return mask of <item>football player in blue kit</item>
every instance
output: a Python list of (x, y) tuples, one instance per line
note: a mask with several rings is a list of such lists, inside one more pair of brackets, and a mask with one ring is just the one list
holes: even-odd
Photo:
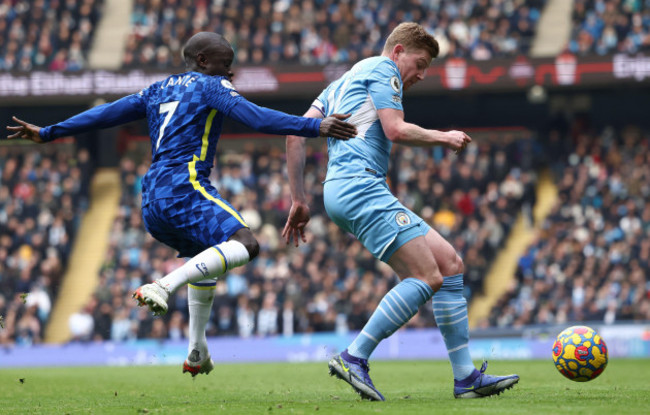
[[(479, 371), (475, 368), (468, 350), (469, 333), (466, 301), (463, 295), (463, 262), (449, 242), (419, 217), (404, 206), (391, 192), (385, 180), (392, 143), (423, 147), (441, 145), (460, 153), (471, 140), (464, 132), (428, 130), (404, 121), (402, 93), (425, 77), (426, 70), (439, 52), (437, 41), (416, 23), (401, 23), (387, 38), (382, 55), (360, 61), (339, 79), (332, 82), (318, 97), (304, 116), (319, 118), (338, 112), (351, 113), (349, 121), (357, 126), (358, 134), (354, 140), (347, 141), (328, 139), (328, 164), (324, 190), (324, 204), (329, 217), (343, 230), (353, 234), (374, 256), (390, 265), (402, 281), (386, 294), (360, 333), (345, 351), (333, 357), (329, 363), (330, 373), (348, 382), (364, 399), (384, 401), (384, 396), (377, 390), (369, 376), (368, 359), (379, 343), (400, 328), (416, 314), (420, 306), (432, 298), (433, 311), (447, 348), (454, 375), (454, 397), (459, 398), (476, 398), (498, 394), (518, 382), (518, 375), (492, 376), (485, 374), (486, 364)], [(287, 136), (288, 170), (293, 204), (283, 232), (287, 245), (293, 237), (296, 247), (301, 239), (305, 242), (304, 229), (309, 219), (309, 208), (306, 203), (303, 174), (305, 160), (304, 137)]]
[(152, 150), (152, 163), (142, 182), (142, 212), (146, 230), (158, 240), (179, 251), (179, 257), (190, 258), (185, 264), (159, 280), (139, 287), (133, 295), (140, 306), (146, 306), (157, 315), (166, 314), (168, 297), (185, 284), (189, 284), (190, 334), (189, 355), (183, 366), (183, 372), (189, 371), (192, 375), (211, 372), (213, 366), (205, 336), (205, 328), (210, 316), (216, 279), (230, 269), (246, 264), (259, 254), (258, 242), (237, 210), (220, 196), (209, 180), (224, 117), (229, 117), (261, 132), (273, 134), (297, 134), (312, 137), (324, 136), (345, 140), (356, 135), (356, 127), (343, 121), (347, 116), (336, 114), (323, 120), (299, 117), (255, 105), (242, 97), (231, 84), (234, 53), (229, 43), (219, 34), (202, 31), (189, 39), (182, 52), (189, 72), (171, 76), (140, 91), (111, 103), (95, 107), (60, 123), (42, 128), (14, 118), (19, 125), (6, 127), (12, 133), (8, 139), (21, 138), (40, 143), (94, 129), (107, 128), (144, 118), (148, 121)]

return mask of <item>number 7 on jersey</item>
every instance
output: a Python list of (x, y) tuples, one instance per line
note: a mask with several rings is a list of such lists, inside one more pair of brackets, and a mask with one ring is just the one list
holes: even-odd
[(170, 101), (172, 102), (164, 103), (160, 104), (159, 111), (160, 114), (167, 114), (159, 130), (158, 139), (156, 145), (156, 150), (158, 149), (161, 140), (164, 134), (164, 131), (174, 113), (178, 106), (179, 101)]

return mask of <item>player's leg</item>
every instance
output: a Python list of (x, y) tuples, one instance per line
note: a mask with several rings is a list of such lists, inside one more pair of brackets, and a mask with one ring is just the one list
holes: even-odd
[(463, 275), (464, 267), (461, 259), (450, 244), (435, 230), (429, 229), (425, 237), (426, 242), (444, 278), (443, 284), (433, 297), (432, 302), (433, 310), (436, 321), (445, 342), (452, 367), (455, 382), (454, 395), (458, 398), (475, 398), (493, 395), (511, 387), (520, 379), (515, 375), (498, 377), (485, 374), (486, 364), (478, 372), (473, 363), (468, 349), (469, 333), (467, 303), (463, 295)]
[[(418, 236), (405, 242), (391, 257), (388, 263), (400, 270), (397, 275), (403, 280), (384, 296), (377, 308), (359, 334), (347, 349), (340, 354), (333, 357), (329, 362), (330, 373), (346, 381), (364, 398), (372, 400), (384, 400), (383, 395), (377, 390), (368, 374), (369, 370), (368, 359), (379, 343), (408, 322), (417, 312), (420, 306), (427, 302), (442, 282), (442, 278), (423, 236)], [(395, 242), (401, 245), (400, 238), (408, 239), (409, 235), (401, 234)], [(419, 227), (411, 228), (413, 232), (421, 233)]]
[(343, 379), (365, 398), (375, 400), (385, 400), (373, 385), (368, 374), (368, 358), (379, 342), (404, 325), (433, 294), (443, 281), (424, 238), (428, 228), (419, 217), (402, 205), (390, 191), (384, 179), (369, 175), (365, 177), (324, 183), (325, 207), (331, 219), (343, 230), (353, 233), (375, 257), (395, 266), (402, 281), (385, 296), (361, 332), (347, 349), (339, 355), (333, 357), (329, 364), (331, 374)]
[(469, 332), (468, 324), (467, 303), (463, 295), (463, 263), (452, 246), (433, 229), (429, 229), (425, 237), (426, 242), (444, 278), (441, 288), (433, 297), (432, 303), (434, 315), (438, 326), (445, 341), (450, 359), (455, 380), (462, 380), (474, 372), (475, 368), (468, 350)]
[(226, 271), (248, 263), (251, 259), (251, 255), (242, 243), (235, 240), (231, 240), (212, 246), (188, 260), (185, 264), (158, 280), (138, 288), (134, 294), (134, 298), (142, 305), (146, 305), (157, 315), (164, 315), (167, 311), (167, 300), (169, 296), (185, 284), (196, 282), (206, 279), (213, 279), (222, 276)]
[(440, 271), (426, 239), (422, 234), (429, 228), (425, 224), (421, 224), (404, 233), (399, 233), (393, 245), (399, 247), (389, 257), (387, 261), (402, 281), (385, 295), (375, 311), (357, 337), (348, 348), (348, 353), (358, 358), (368, 359), (381, 340), (389, 336), (409, 321), (417, 312), (420, 306), (426, 303), (440, 287), (443, 281), (442, 275)]
[(259, 253), (259, 246), (249, 228), (240, 228), (233, 236), (226, 241), (214, 245), (193, 257), (185, 264), (159, 280), (160, 284), (167, 289), (170, 293), (174, 293), (177, 289), (186, 284), (200, 281), (206, 279), (213, 279), (225, 274), (226, 271), (246, 264)]
[(189, 372), (193, 377), (201, 373), (207, 374), (214, 368), (214, 364), (209, 353), (205, 331), (210, 315), (214, 299), (216, 280), (210, 279), (188, 284), (189, 331), (189, 337), (188, 356), (183, 364), (183, 373)]
[[(189, 330), (189, 337), (188, 356), (183, 365), (183, 373), (187, 372), (191, 373), (193, 377), (201, 373), (207, 374), (213, 369), (214, 365), (209, 353), (205, 334), (205, 330), (210, 317), (213, 303), (216, 283), (216, 279), (209, 279), (196, 282), (188, 283)], [(259, 249), (259, 245), (252, 233), (248, 228), (241, 228), (230, 237), (229, 240), (237, 241), (245, 246), (251, 259), (257, 256)]]
[[(397, 274), (401, 281), (385, 295), (372, 315), (358, 336), (348, 348), (348, 353), (359, 358), (368, 359), (380, 341), (389, 336), (409, 321), (417, 312), (420, 306), (426, 303), (441, 286), (443, 279), (434, 258), (426, 241), (423, 236), (418, 236), (405, 242), (392, 254), (387, 262)], [(420, 227), (412, 228), (412, 231), (421, 234)], [(395, 242), (399, 244), (404, 235), (400, 235)]]
[(137, 289), (133, 296), (141, 306), (146, 305), (157, 315), (164, 315), (167, 311), (167, 300), (169, 295), (185, 284), (217, 278), (229, 270), (247, 263), (259, 253), (259, 245), (238, 212), (216, 193), (214, 200), (204, 198), (197, 193), (188, 195), (178, 200), (158, 200), (143, 208), (143, 218), (148, 231), (157, 239), (179, 250), (181, 256), (191, 257), (185, 264), (158, 280)]

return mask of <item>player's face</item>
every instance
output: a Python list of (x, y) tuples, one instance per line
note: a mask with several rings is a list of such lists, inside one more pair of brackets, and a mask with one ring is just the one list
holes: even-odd
[(403, 50), (397, 54), (395, 61), (399, 69), (403, 84), (403, 90), (406, 90), (418, 82), (425, 78), (427, 68), (428, 68), (431, 62), (432, 58), (427, 51), (416, 49), (417, 50), (409, 51)]
[(206, 70), (205, 73), (212, 76), (227, 76), (231, 81), (234, 74), (231, 68), (234, 57), (234, 53), (231, 47), (219, 47), (209, 54), (207, 58)]

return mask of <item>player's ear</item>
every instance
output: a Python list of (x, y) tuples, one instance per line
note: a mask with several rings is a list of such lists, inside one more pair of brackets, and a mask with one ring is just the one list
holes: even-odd
[(202, 53), (198, 53), (196, 58), (196, 62), (199, 67), (204, 68), (207, 66), (207, 60), (206, 55)]
[(403, 45), (398, 43), (398, 44), (395, 45), (393, 49), (393, 55), (396, 57), (405, 51), (405, 49)]

